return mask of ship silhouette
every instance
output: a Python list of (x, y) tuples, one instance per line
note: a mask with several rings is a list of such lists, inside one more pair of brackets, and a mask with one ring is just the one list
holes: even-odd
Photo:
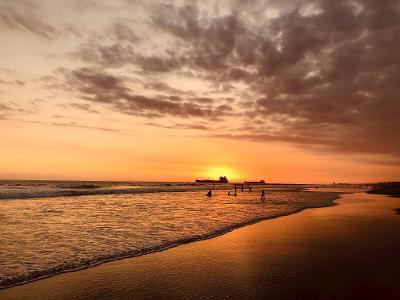
[(219, 180), (202, 179), (198, 179), (194, 181), (197, 183), (227, 183), (229, 182), (227, 178), (225, 177), (227, 176), (221, 176), (220, 175)]

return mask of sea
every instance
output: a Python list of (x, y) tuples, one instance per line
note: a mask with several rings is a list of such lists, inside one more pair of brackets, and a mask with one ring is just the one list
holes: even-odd
[[(0, 289), (9, 287), (62, 273), (89, 267), (113, 260), (142, 255), (187, 243), (220, 235), (242, 226), (263, 220), (291, 214), (307, 208), (329, 206), (338, 197), (338, 193), (306, 189), (306, 186), (251, 185), (251, 191), (246, 187), (237, 186), (237, 196), (233, 196), (234, 188), (233, 184), (200, 184), (184, 182), (107, 182), (85, 181), (3, 180), (0, 184)], [(259, 200), (262, 188), (267, 193), (265, 202)], [(212, 197), (205, 196), (212, 189)]]

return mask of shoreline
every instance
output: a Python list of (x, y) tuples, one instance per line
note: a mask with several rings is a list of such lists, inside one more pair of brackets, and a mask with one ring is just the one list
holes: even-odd
[[(57, 271), (30, 279), (15, 283), (15, 284), (0, 286), (0, 291), (13, 288), (56, 276), (63, 274), (73, 273), (92, 268), (108, 263), (126, 259), (130, 259), (164, 251), (177, 247), (190, 244), (195, 242), (204, 241), (225, 235), (238, 229), (261, 222), (271, 220), (296, 214), (306, 210), (320, 208), (329, 207), (337, 205), (336, 201), (344, 194), (349, 192), (337, 192), (325, 191), (328, 193), (332, 193), (333, 198), (327, 201), (326, 205), (313, 206), (304, 208), (295, 209), (292, 211), (272, 216), (256, 218), (240, 223), (234, 223), (229, 226), (210, 232), (205, 235), (191, 237), (173, 241), (160, 247), (145, 249), (138, 252), (133, 251), (117, 256), (103, 259), (99, 262), (89, 263), (76, 268), (58, 271)], [(314, 191), (304, 190), (311, 193)], [(14, 198), (9, 200), (15, 200)]]

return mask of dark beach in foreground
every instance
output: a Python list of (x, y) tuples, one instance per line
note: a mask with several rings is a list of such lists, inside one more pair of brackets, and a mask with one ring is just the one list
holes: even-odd
[(363, 193), (356, 194), (344, 194), (336, 206), (306, 210), (293, 215), (265, 221), (238, 229), (222, 236), (181, 246), (164, 251), (108, 263), (81, 271), (58, 275), (53, 277), (0, 291), (0, 299), (208, 299), (212, 298), (247, 299), (263, 298), (276, 299), (400, 299), (400, 259), (397, 252), (400, 247), (400, 217), (393, 211), (400, 206), (400, 199)]

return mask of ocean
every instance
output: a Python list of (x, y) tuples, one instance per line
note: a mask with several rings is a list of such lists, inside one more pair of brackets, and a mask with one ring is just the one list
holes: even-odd
[[(338, 197), (338, 193), (306, 190), (299, 187), (252, 186), (252, 191), (238, 189), (236, 197), (227, 195), (234, 187), (229, 184), (202, 185), (193, 183), (153, 182), (31, 181), (11, 180), (13, 181), (0, 181), (0, 288), (8, 287), (65, 272), (81, 269), (120, 258), (137, 256), (194, 241), (209, 238), (261, 220), (287, 215), (307, 208), (329, 206)], [(266, 190), (266, 203), (260, 201), (261, 188)], [(210, 188), (214, 193), (210, 199), (205, 195)]]

